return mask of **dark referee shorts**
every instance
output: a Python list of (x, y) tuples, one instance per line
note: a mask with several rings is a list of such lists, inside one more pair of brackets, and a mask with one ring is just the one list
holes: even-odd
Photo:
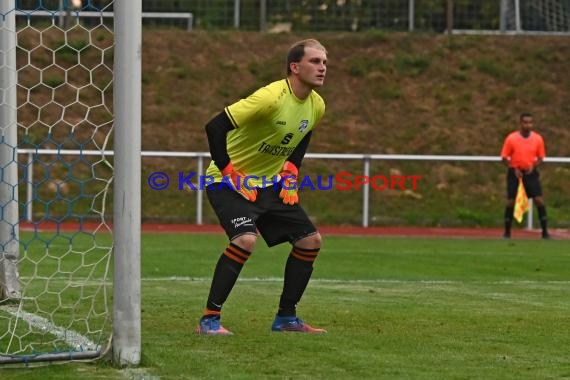
[(255, 234), (260, 233), (269, 247), (286, 242), (292, 243), (305, 237), (315, 234), (317, 230), (305, 212), (298, 204), (292, 205), (283, 204), (279, 196), (280, 186), (268, 186), (258, 189), (257, 199), (254, 203), (247, 200), (224, 184), (215, 183), (207, 187), (206, 191), (209, 201), (217, 215), (221, 225), (230, 240), (244, 234)]
[[(528, 197), (531, 198), (542, 196), (542, 190), (540, 180), (540, 176), (539, 172), (535, 169), (532, 173), (528, 174), (523, 174), (522, 178), (524, 187)], [(515, 199), (517, 193), (519, 180), (516, 176), (513, 168), (509, 168), (507, 174), (507, 199)]]

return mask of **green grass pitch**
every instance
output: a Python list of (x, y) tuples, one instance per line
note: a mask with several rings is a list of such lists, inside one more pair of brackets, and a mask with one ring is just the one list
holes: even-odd
[(215, 263), (226, 244), (225, 236), (215, 234), (148, 234), (142, 236), (142, 363), (138, 369), (118, 369), (103, 361), (94, 363), (48, 364), (33, 368), (0, 367), (0, 378), (35, 380), (50, 378), (66, 379), (391, 379), (558, 379), (570, 377), (568, 350), (570, 346), (570, 259), (567, 241), (369, 237), (326, 236), (311, 282), (298, 309), (299, 316), (316, 326), (328, 328), (329, 334), (315, 336), (271, 333), (270, 328), (281, 290), (283, 268), (289, 249), (284, 245), (270, 249), (260, 240), (224, 308), (223, 324), (236, 334), (231, 337), (200, 337), (193, 333), (204, 305)]

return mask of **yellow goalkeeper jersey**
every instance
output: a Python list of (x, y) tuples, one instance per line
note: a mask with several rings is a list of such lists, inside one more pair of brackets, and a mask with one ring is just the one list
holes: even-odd
[[(256, 177), (251, 182), (257, 186), (267, 186), (269, 181), (280, 172), (284, 163), (306, 134), (313, 129), (323, 116), (325, 109), (323, 98), (313, 90), (305, 100), (298, 99), (294, 94), (287, 79), (282, 79), (259, 89), (249, 96), (225, 108), (226, 113), (230, 119), (235, 129), (229, 132), (227, 136), (227, 150), (235, 169)], [(212, 160), (207, 170), (206, 175), (214, 177), (214, 182), (219, 182), (223, 179), (220, 172)]]

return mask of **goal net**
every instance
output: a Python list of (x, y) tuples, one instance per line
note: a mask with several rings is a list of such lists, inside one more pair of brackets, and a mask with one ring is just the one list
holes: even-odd
[(108, 196), (113, 175), (112, 161), (105, 152), (111, 148), (113, 121), (113, 61), (114, 47), (113, 20), (104, 18), (101, 13), (112, 10), (112, 1), (13, 1), (0, 0), (0, 100), (0, 293), (0, 363), (6, 363), (98, 357), (110, 347), (111, 327), (111, 297), (113, 237), (107, 219), (113, 209)]
[(503, 0), (505, 3), (505, 28), (508, 30), (531, 32), (558, 33), (570, 33), (570, 0)]

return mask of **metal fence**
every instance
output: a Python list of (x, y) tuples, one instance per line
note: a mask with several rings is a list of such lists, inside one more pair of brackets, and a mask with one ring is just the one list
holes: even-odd
[[(193, 15), (193, 28), (210, 30), (233, 29), (276, 32), (331, 31), (405, 31), (469, 33), (498, 33), (521, 34), (527, 33), (570, 34), (570, 0), (306, 0), (302, 1), (286, 0), (142, 0), (143, 12), (164, 13), (189, 13)], [(71, 0), (19, 0), (18, 8), (51, 11), (72, 9)], [(189, 28), (185, 20), (157, 16), (142, 21), (145, 26)], [(112, 2), (108, 0), (83, 0), (80, 11), (112, 11)]]
[[(428, 161), (440, 163), (450, 162), (455, 163), (463, 162), (482, 163), (498, 163), (502, 160), (497, 156), (430, 155), (373, 154), (341, 154), (319, 153), (308, 153), (305, 158), (316, 160), (335, 160), (359, 162), (361, 170), (353, 174), (369, 179), (373, 177), (371, 167), (371, 163), (375, 161)], [(22, 165), (25, 169), (22, 183), (25, 187), (25, 200), (22, 220), (35, 223), (33, 207), (36, 200), (36, 189), (34, 177), (34, 157), (41, 155), (55, 156), (59, 157), (96, 156), (113, 157), (115, 152), (109, 151), (88, 150), (36, 149), (18, 149), (18, 154), (26, 158)], [(141, 151), (141, 157), (157, 157), (171, 159), (183, 158), (196, 160), (196, 178), (201, 178), (205, 172), (205, 166), (210, 160), (210, 152), (178, 152), (156, 151)], [(371, 212), (371, 183), (362, 182), (359, 188), (361, 192), (361, 226), (366, 227), (370, 226)], [(204, 223), (204, 191), (195, 191), (195, 223), (199, 225)], [(560, 164), (570, 164), (570, 157), (546, 157), (545, 162)], [(533, 229), (532, 203), (527, 220), (527, 229)], [(200, 188), (199, 183), (195, 183), (196, 187)], [(174, 205), (169, 206), (174, 210)]]
[(570, 0), (358, 0), (307, 0), (303, 1), (279, 0), (143, 0), (143, 10), (148, 11), (192, 12), (195, 16), (195, 25), (199, 28), (236, 28), (248, 30), (287, 31), (362, 31), (370, 30), (441, 32), (447, 30), (461, 31), (530, 32), (539, 32), (566, 33), (570, 32)]

